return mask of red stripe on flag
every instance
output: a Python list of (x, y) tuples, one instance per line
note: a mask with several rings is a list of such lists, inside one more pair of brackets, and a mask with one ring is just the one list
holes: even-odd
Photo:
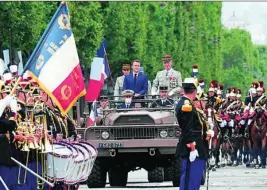
[(90, 79), (87, 91), (85, 98), (86, 101), (93, 101), (97, 100), (102, 88), (104, 84), (104, 75), (102, 72), (100, 81), (96, 80)]
[(64, 110), (65, 110), (74, 102), (77, 97), (81, 95), (81, 94), (84, 90), (85, 89), (82, 72), (80, 66), (80, 64), (78, 64), (70, 73), (66, 78), (52, 93)]

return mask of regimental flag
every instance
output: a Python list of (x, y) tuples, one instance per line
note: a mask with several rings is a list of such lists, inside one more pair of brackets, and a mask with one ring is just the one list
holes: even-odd
[(90, 78), (88, 86), (87, 93), (85, 97), (85, 100), (88, 101), (93, 102), (91, 101), (97, 100), (101, 90), (104, 84), (104, 80), (108, 77), (110, 76), (110, 70), (106, 53), (106, 49), (107, 41), (106, 38), (101, 44), (98, 50), (97, 49), (97, 54), (96, 58), (95, 56), (91, 65)]
[(69, 12), (66, 3), (61, 3), (58, 9), (47, 28), (26, 65), (23, 72), (27, 71), (29, 75), (37, 81), (40, 86), (51, 98), (59, 108), (63, 115), (66, 115), (78, 99), (86, 94), (86, 92), (83, 77), (73, 33), (71, 29)]

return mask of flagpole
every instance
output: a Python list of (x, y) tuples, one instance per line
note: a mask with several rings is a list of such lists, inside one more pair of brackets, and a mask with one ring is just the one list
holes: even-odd
[(104, 41), (102, 44), (104, 51), (104, 55), (106, 59), (109, 71), (112, 84), (113, 88), (114, 87), (114, 83), (111, 73), (110, 67), (107, 56), (106, 50), (104, 45)]

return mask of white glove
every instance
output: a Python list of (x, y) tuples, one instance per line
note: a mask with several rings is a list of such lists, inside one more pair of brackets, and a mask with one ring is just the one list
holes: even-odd
[(7, 97), (6, 95), (4, 99), (3, 99), (5, 103), (6, 106), (8, 106), (12, 103), (10, 102), (15, 99), (15, 98), (14, 94), (13, 96), (7, 95)]
[(190, 152), (189, 160), (192, 162), (196, 159), (196, 157), (200, 156), (199, 155), (197, 149), (194, 150)]
[(17, 101), (16, 99), (12, 99), (10, 105), (11, 111), (16, 113), (18, 108)]
[(214, 137), (214, 131), (210, 129), (207, 131), (207, 135), (208, 134), (212, 137)]

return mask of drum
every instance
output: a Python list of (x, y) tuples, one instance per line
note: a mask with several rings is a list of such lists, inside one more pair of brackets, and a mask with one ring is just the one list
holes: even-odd
[[(67, 169), (67, 176), (64, 181), (67, 184), (72, 184), (76, 183), (76, 181), (72, 181), (71, 177), (74, 170), (75, 172), (77, 167), (78, 167), (78, 163), (77, 160), (80, 161), (78, 160), (83, 160), (83, 156), (84, 155), (80, 154), (80, 158), (76, 158), (79, 156), (79, 150), (71, 144), (63, 141), (61, 141), (59, 142), (65, 144), (71, 148), (73, 153), (71, 162), (68, 168)], [(76, 163), (75, 161), (76, 159)]]
[(85, 177), (88, 178), (91, 173), (92, 169), (94, 165), (95, 160), (97, 156), (98, 152), (96, 148), (94, 146), (87, 142), (80, 142), (80, 144), (84, 145), (87, 149), (89, 152), (89, 165), (87, 169), (88, 169), (85, 173)]
[(83, 181), (87, 180), (86, 173), (88, 170), (90, 158), (89, 160), (89, 156), (90, 157), (88, 149), (86, 148), (87, 147), (79, 143), (75, 143), (74, 146), (84, 153), (84, 160), (82, 168), (82, 172), (81, 172), (79, 177), (78, 180), (79, 182), (83, 182)]
[(47, 171), (46, 173), (47, 177), (51, 179), (51, 180), (55, 179), (57, 181), (62, 181), (67, 177), (68, 173), (68, 169), (72, 162), (73, 151), (72, 150), (68, 145), (61, 143), (57, 142), (59, 143), (56, 143), (52, 144), (52, 152), (47, 153)]

